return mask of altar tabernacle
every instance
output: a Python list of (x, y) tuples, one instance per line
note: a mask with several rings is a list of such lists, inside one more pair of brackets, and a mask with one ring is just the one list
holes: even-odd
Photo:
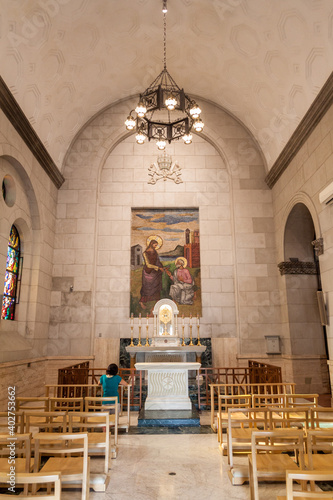
[(141, 319), (139, 316), (139, 337), (138, 344), (134, 346), (133, 339), (133, 317), (131, 317), (131, 344), (125, 348), (130, 355), (131, 368), (133, 369), (136, 361), (153, 362), (170, 362), (185, 363), (187, 360), (187, 354), (195, 353), (196, 357), (196, 362), (200, 363), (202, 353), (206, 350), (206, 346), (202, 346), (199, 339), (199, 318), (196, 318), (198, 334), (198, 341), (195, 346), (192, 341), (192, 323), (189, 324), (190, 338), (190, 344), (186, 345), (184, 341), (184, 319), (182, 325), (182, 335), (179, 337), (178, 318), (179, 311), (175, 302), (168, 299), (162, 299), (156, 303), (153, 311), (154, 317), (153, 336), (149, 344), (148, 333), (145, 344), (141, 344)]

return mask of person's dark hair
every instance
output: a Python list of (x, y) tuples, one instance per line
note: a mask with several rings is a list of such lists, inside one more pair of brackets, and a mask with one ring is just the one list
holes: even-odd
[(152, 249), (154, 244), (157, 244), (158, 246), (158, 242), (156, 240), (152, 239), (147, 247), (147, 251), (148, 249)]
[(109, 365), (106, 371), (106, 374), (109, 375), (116, 375), (118, 372), (118, 368), (117, 364), (112, 363), (112, 364)]

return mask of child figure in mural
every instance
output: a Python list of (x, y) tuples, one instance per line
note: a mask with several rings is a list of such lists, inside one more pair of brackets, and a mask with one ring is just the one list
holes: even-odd
[(184, 305), (193, 305), (193, 303), (195, 292), (195, 286), (191, 275), (188, 269), (186, 269), (187, 265), (187, 259), (184, 257), (178, 257), (175, 261), (176, 268), (173, 275), (167, 271), (168, 274), (173, 282), (173, 283), (170, 287), (170, 295), (173, 300), (179, 304)]
[[(118, 397), (118, 411), (119, 409), (119, 399), (118, 386), (120, 385), (129, 386), (118, 374), (118, 368), (117, 364), (111, 363), (108, 367), (105, 374), (101, 376), (99, 381), (99, 385), (102, 385), (103, 393), (103, 397)], [(112, 403), (103, 401), (102, 404), (110, 406)], [(114, 408), (110, 408), (110, 413), (114, 413)]]
[(142, 274), (142, 285), (140, 293), (141, 297), (139, 303), (142, 309), (146, 309), (146, 303), (150, 301), (157, 301), (161, 299), (162, 281), (162, 275), (165, 270), (159, 258), (157, 251), (163, 244), (162, 238), (156, 235), (152, 235), (147, 238), (147, 247), (143, 254), (144, 264)]

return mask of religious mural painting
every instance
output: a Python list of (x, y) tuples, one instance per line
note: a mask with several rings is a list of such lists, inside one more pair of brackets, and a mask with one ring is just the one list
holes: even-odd
[(132, 209), (131, 246), (131, 274), (130, 313), (135, 317), (140, 315), (152, 317), (152, 312), (155, 304), (159, 299), (168, 298), (176, 302), (180, 315), (184, 314), (185, 317), (201, 315), (202, 308), (201, 295), (200, 254), (199, 211), (196, 207), (188, 209)]

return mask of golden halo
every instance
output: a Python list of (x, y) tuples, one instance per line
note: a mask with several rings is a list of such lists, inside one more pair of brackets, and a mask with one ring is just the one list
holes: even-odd
[(158, 250), (163, 245), (163, 241), (161, 237), (157, 235), (152, 235), (147, 238), (147, 248), (152, 240), (153, 240), (157, 241), (158, 245), (157, 244), (156, 250)]
[(187, 266), (187, 259), (184, 257), (178, 257), (175, 261), (175, 265), (177, 268), (177, 264), (181, 259), (183, 262), (183, 267), (186, 268)]

